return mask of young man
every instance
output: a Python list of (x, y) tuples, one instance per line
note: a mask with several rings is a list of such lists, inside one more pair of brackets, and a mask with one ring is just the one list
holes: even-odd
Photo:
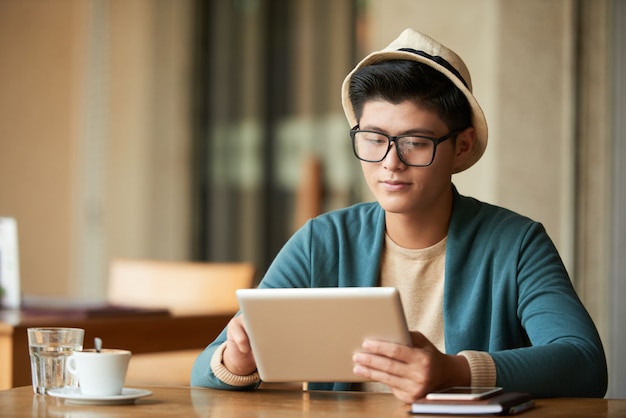
[[(354, 355), (354, 373), (377, 382), (360, 386), (361, 390), (390, 390), (400, 399), (409, 403), (429, 392), (456, 385), (500, 386), (509, 391), (526, 391), (537, 397), (577, 396), (603, 397), (607, 386), (606, 358), (596, 328), (575, 292), (556, 249), (541, 224), (507, 210), (461, 196), (452, 183), (452, 175), (470, 167), (483, 155), (487, 142), (487, 124), (481, 109), (473, 95), (469, 72), (460, 58), (452, 51), (421, 33), (407, 29), (384, 50), (370, 54), (346, 77), (341, 92), (354, 150), (376, 202), (359, 204), (312, 219), (287, 242), (267, 272), (259, 287), (393, 286), (399, 289), (413, 341), (413, 348), (380, 341), (364, 341), (364, 352)], [(230, 389), (254, 388), (259, 380), (241, 315), (232, 319), (225, 331), (198, 357), (192, 373), (191, 385)], [(309, 389), (347, 390), (355, 387), (347, 383), (309, 384)]]

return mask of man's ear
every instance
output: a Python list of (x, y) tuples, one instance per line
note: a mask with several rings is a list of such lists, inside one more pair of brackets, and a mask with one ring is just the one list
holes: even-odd
[(455, 159), (459, 159), (464, 160), (468, 155), (472, 149), (476, 138), (476, 130), (472, 127), (468, 127), (457, 135), (456, 141), (455, 152)]

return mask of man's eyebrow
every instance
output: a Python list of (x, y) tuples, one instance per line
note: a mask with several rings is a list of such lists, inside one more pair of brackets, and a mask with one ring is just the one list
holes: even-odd
[[(433, 137), (436, 136), (434, 131), (424, 128), (412, 128), (407, 130), (400, 132), (393, 136), (402, 135), (412, 135)], [(362, 130), (369, 130), (378, 132), (390, 135), (387, 131), (375, 125), (363, 125), (359, 127)]]

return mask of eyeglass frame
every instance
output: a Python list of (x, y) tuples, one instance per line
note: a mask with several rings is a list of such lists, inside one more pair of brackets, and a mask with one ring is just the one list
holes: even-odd
[[(396, 144), (396, 152), (401, 162), (405, 165), (413, 167), (426, 167), (431, 165), (434, 161), (438, 145), (443, 142), (461, 133), (465, 128), (451, 131), (447, 134), (441, 137), (437, 138), (420, 135), (411, 134), (407, 134), (395, 136), (389, 135), (378, 131), (370, 130), (363, 130), (359, 129), (359, 125), (355, 125), (350, 131), (350, 135), (351, 139), (353, 152), (356, 158), (362, 161), (375, 163), (378, 162), (382, 162), (388, 155), (391, 148), (391, 144), (395, 142)], [(406, 162), (402, 156), (398, 145), (397, 140), (406, 137), (415, 137), (423, 139), (430, 140), (434, 145), (431, 159), (429, 163), (425, 164), (410, 164)], [(377, 160), (368, 160), (360, 157), (357, 153), (355, 142), (355, 135), (360, 132), (366, 132), (381, 135), (388, 139), (388, 145), (387, 150), (382, 158)]]

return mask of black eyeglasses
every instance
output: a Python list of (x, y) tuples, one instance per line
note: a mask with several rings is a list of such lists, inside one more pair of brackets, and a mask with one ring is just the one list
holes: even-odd
[(431, 165), (434, 160), (437, 146), (448, 139), (455, 137), (462, 129), (455, 130), (439, 138), (435, 138), (411, 134), (395, 136), (388, 135), (380, 132), (367, 130), (359, 130), (357, 124), (350, 132), (354, 153), (357, 158), (363, 161), (370, 162), (380, 162), (385, 159), (391, 147), (392, 142), (396, 142), (396, 151), (400, 160), (407, 166), (422, 167)]

